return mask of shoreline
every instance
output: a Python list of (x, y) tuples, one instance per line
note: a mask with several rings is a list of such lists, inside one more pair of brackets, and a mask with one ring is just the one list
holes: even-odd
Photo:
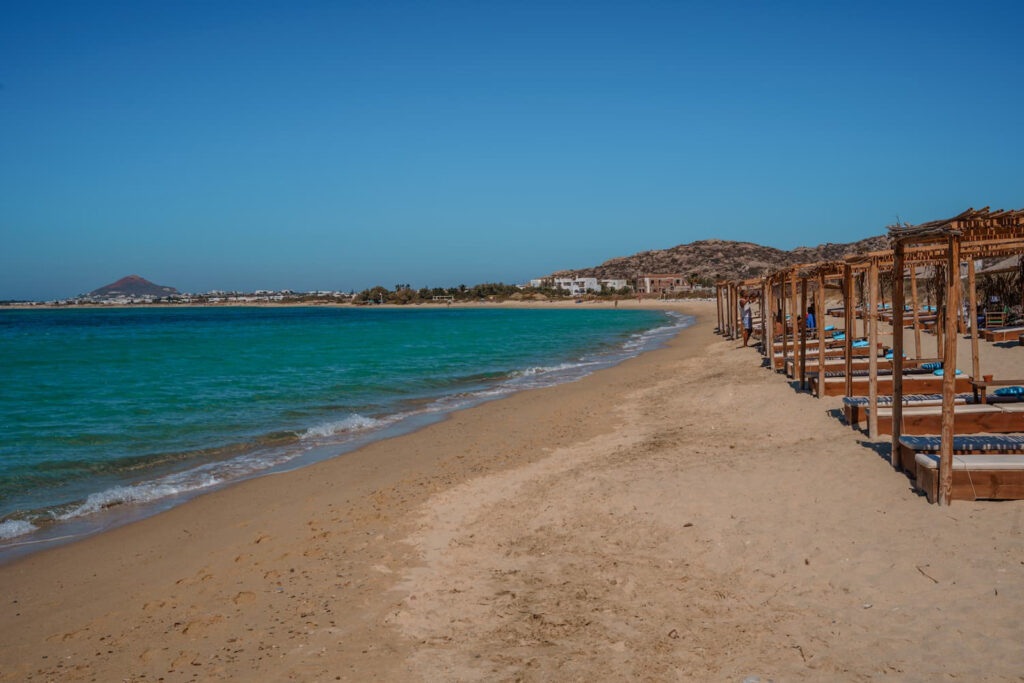
[(645, 299), (641, 302), (630, 296), (617, 301), (613, 300), (582, 300), (579, 304), (573, 299), (565, 299), (542, 301), (465, 301), (453, 302), (450, 306), (441, 302), (423, 302), (411, 304), (374, 304), (358, 305), (346, 302), (219, 302), (215, 303), (106, 305), (100, 304), (58, 305), (44, 304), (20, 305), (0, 304), (0, 311), (45, 310), (123, 310), (146, 309), (229, 308), (346, 308), (371, 310), (380, 309), (403, 309), (408, 310), (442, 308), (491, 308), (496, 307), (545, 309), (550, 308), (629, 308), (646, 309), (653, 308), (670, 310), (681, 305), (712, 302), (714, 298), (672, 299)]
[(9, 599), (0, 618), (0, 678), (144, 679), (461, 680), (729, 679), (765, 678), (978, 677), (1015, 681), (1024, 667), (1019, 641), (1024, 603), (1024, 566), (1020, 561), (1024, 505), (963, 502), (938, 512), (915, 495), (872, 446), (829, 415), (837, 402), (796, 393), (776, 375), (758, 367), (756, 352), (713, 335), (714, 305), (687, 307), (699, 320), (662, 347), (573, 382), (519, 393), (455, 413), (444, 421), (287, 474), (250, 480), (136, 523), (0, 567)]
[[(574, 381), (660, 347), (692, 323), (685, 318), (666, 316), (664, 323), (635, 335), (615, 350), (587, 352), (573, 362), (576, 366), (593, 365), (597, 367), (578, 374), (570, 367), (551, 367), (540, 384), (517, 383), (516, 375), (465, 393), (444, 393), (436, 395), (420, 408), (400, 408), (395, 412), (365, 418), (373, 423), (368, 427), (314, 441), (288, 455), (278, 456), (278, 462), (265, 465), (211, 484), (200, 483), (194, 487), (150, 497), (144, 490), (154, 487), (159, 490), (163, 476), (180, 476), (213, 463), (202, 461), (193, 462), (187, 468), (152, 478), (118, 484), (92, 493), (86, 498), (63, 503), (51, 510), (69, 509), (74, 513), (76, 505), (85, 511), (65, 519), (57, 519), (44, 525), (40, 520), (20, 518), (11, 521), (32, 526), (28, 532), (0, 539), (0, 566), (37, 552), (69, 543), (162, 513), (202, 495), (206, 495), (254, 478), (283, 473), (348, 454), (375, 442), (409, 434), (442, 420), (452, 413), (520, 392)], [(296, 432), (296, 446), (306, 438), (304, 434)], [(105, 497), (114, 494), (128, 499), (122, 501)], [(224, 461), (230, 466), (242, 454)], [(643, 341), (634, 345), (633, 337)], [(275, 428), (267, 433), (281, 431)]]

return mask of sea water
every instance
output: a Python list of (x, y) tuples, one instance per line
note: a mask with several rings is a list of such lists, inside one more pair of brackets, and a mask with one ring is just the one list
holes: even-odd
[(0, 312), (0, 549), (60, 536), (61, 525), (102, 515), (108, 526), (109, 511), (163, 506), (226, 483), (334, 455), (405, 426), (411, 428), (450, 411), (519, 390), (570, 381), (659, 344), (691, 321), (686, 315), (653, 311), (605, 310), (287, 308), (38, 309)]

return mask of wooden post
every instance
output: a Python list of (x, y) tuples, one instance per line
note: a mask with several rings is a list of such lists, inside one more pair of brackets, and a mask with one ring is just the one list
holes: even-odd
[(795, 267), (792, 272), (791, 283), (792, 311), (791, 315), (792, 323), (792, 335), (794, 363), (794, 375), (796, 375), (796, 364), (798, 361), (798, 321), (800, 314), (798, 310), (798, 281)]
[(734, 309), (733, 313), (734, 317), (734, 338), (741, 338), (742, 334), (741, 327), (742, 329), (741, 313), (739, 304), (740, 294), (741, 292), (740, 287), (737, 283), (734, 287)]
[(854, 297), (854, 285), (852, 271), (850, 264), (844, 264), (843, 271), (844, 299), (844, 322), (845, 328), (844, 332), (845, 368), (845, 395), (848, 397), (852, 395), (852, 376), (853, 332), (855, 316)]
[(915, 343), (915, 358), (922, 358), (922, 348), (921, 333), (919, 317), (919, 305), (917, 280), (915, 266), (911, 264), (909, 271), (911, 282), (913, 326)]
[[(947, 315), (945, 317), (945, 344), (943, 356), (943, 383), (941, 437), (939, 473), (939, 503), (949, 505), (951, 501), (954, 427), (955, 416), (954, 409), (957, 351), (956, 316)], [(959, 238), (951, 234), (948, 238), (948, 256), (946, 270), (946, 307), (956, 310), (958, 306), (960, 284), (959, 275)]]
[(825, 283), (824, 275), (819, 272), (818, 279), (818, 291), (816, 299), (816, 322), (818, 337), (818, 398), (824, 397), (825, 364), (826, 354), (825, 350), (824, 315), (826, 308)]
[(799, 378), (801, 391), (807, 389), (806, 376), (806, 348), (807, 326), (806, 321), (807, 299), (807, 278), (800, 278), (801, 290), (801, 315), (799, 324), (800, 326)]
[[(903, 351), (904, 343), (903, 327), (905, 294), (903, 277), (904, 263), (904, 247), (901, 241), (895, 245), (893, 277), (894, 286), (892, 299), (894, 332), (893, 341), (893, 361), (892, 418), (891, 465), (897, 470), (901, 469), (899, 454), (902, 425), (903, 371)], [(911, 267), (911, 278), (914, 274), (913, 267)]]
[(733, 307), (733, 299), (732, 284), (727, 282), (726, 289), (726, 319), (727, 339), (734, 339), (734, 333), (732, 327), (733, 321), (733, 317), (731, 312)]
[(763, 344), (762, 347), (763, 352), (771, 356), (774, 340), (768, 333), (768, 317), (770, 309), (768, 305), (770, 301), (769, 291), (770, 287), (768, 279), (762, 279), (760, 307), (761, 309), (762, 335)]
[(970, 310), (968, 316), (971, 338), (972, 362), (972, 375), (976, 381), (981, 379), (980, 372), (979, 344), (978, 339), (977, 308), (976, 279), (975, 260), (971, 257), (968, 261), (968, 288), (969, 306)]
[(786, 277), (784, 273), (779, 277), (780, 291), (780, 314), (782, 338), (782, 346), (783, 368), (784, 369), (785, 358), (788, 356), (788, 339), (786, 327)]
[(721, 285), (718, 283), (715, 284), (716, 292), (716, 300), (717, 322), (717, 332), (721, 335), (723, 330), (722, 321), (721, 290)]
[(947, 315), (945, 296), (945, 291), (947, 284), (943, 278), (942, 267), (936, 264), (935, 269), (935, 278), (936, 300), (935, 305), (936, 311), (936, 322), (935, 326), (936, 336), (936, 357), (942, 357), (944, 348), (943, 341), (943, 334), (945, 327), (945, 322)]
[(869, 267), (868, 276), (869, 300), (866, 312), (868, 327), (868, 341), (870, 346), (869, 359), (869, 414), (868, 425), (870, 438), (878, 438), (878, 357), (877, 352), (878, 330), (878, 264), (876, 259), (872, 258)]

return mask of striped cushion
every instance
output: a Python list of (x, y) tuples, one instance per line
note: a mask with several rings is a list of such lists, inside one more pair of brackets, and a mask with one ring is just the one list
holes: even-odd
[[(1024, 451), (1024, 435), (991, 435), (987, 436), (971, 435), (953, 436), (953, 452), (974, 451), (1000, 451), (1004, 452), (1017, 451)], [(901, 444), (915, 451), (937, 453), (941, 446), (941, 436), (915, 436), (907, 435), (900, 438)]]
[[(942, 400), (942, 394), (912, 394), (903, 396), (904, 404), (918, 402), (927, 401)], [(846, 405), (865, 406), (869, 405), (870, 401), (869, 397), (844, 397), (842, 402)], [(878, 395), (878, 405), (890, 405), (892, 402), (892, 395)], [(970, 398), (971, 394), (961, 394), (956, 398)]]

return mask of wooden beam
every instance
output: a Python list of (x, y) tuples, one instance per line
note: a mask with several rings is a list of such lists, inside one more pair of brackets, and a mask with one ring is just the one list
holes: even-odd
[(869, 438), (877, 438), (878, 432), (878, 355), (877, 351), (878, 331), (878, 266), (876, 261), (872, 260), (868, 273), (869, 300), (867, 313), (868, 337), (870, 347), (869, 360)]
[(798, 339), (798, 330), (800, 313), (798, 309), (798, 280), (797, 270), (795, 267), (792, 271), (791, 283), (792, 311), (791, 316), (792, 322), (793, 350), (794, 360), (797, 360), (799, 340)]
[(801, 299), (801, 314), (799, 318), (800, 331), (799, 378), (801, 390), (806, 390), (807, 386), (806, 375), (807, 327), (806, 321), (807, 299), (807, 278), (801, 278), (800, 282), (801, 286), (801, 291), (800, 295)]
[(742, 329), (741, 312), (739, 304), (740, 296), (741, 292), (739, 283), (734, 286), (734, 327), (735, 331), (734, 338), (742, 338)]
[(788, 340), (786, 326), (786, 304), (787, 300), (786, 293), (786, 278), (783, 273), (779, 279), (780, 292), (779, 303), (779, 316), (781, 324), (782, 348), (782, 354), (784, 360), (788, 355)]
[(768, 331), (770, 308), (767, 304), (770, 300), (769, 292), (770, 286), (767, 279), (762, 280), (760, 305), (761, 311), (762, 333), (762, 353), (770, 357), (771, 352), (773, 348), (773, 338), (769, 336)]
[(825, 351), (825, 345), (824, 318), (826, 307), (826, 292), (824, 284), (824, 275), (819, 273), (818, 280), (818, 288), (816, 298), (815, 316), (818, 339), (818, 364), (819, 380), (817, 384), (817, 394), (819, 399), (823, 397), (824, 393)]
[(911, 282), (913, 324), (915, 343), (915, 358), (923, 357), (922, 350), (921, 333), (919, 315), (919, 305), (917, 281), (916, 273), (914, 265), (910, 265), (909, 269)]
[(936, 323), (935, 327), (936, 341), (936, 357), (942, 357), (944, 348), (943, 339), (947, 309), (946, 306), (946, 285), (941, 266), (935, 266), (935, 280), (934, 284), (936, 292)]
[(942, 421), (939, 472), (939, 503), (949, 505), (951, 501), (953, 453), (953, 440), (955, 432), (955, 417), (954, 408), (957, 353), (956, 316), (947, 314), (951, 308), (954, 312), (958, 309), (960, 285), (959, 272), (959, 237), (951, 234), (948, 238), (948, 259), (946, 267), (946, 292), (945, 341), (943, 353), (942, 414)]
[(721, 285), (716, 283), (716, 299), (717, 321), (717, 330), (719, 334), (722, 334), (723, 327), (722, 322), (721, 290)]
[[(892, 401), (892, 436), (890, 456), (891, 465), (900, 470), (899, 445), (902, 428), (903, 368), (903, 357), (904, 335), (903, 328), (905, 292), (903, 277), (904, 248), (901, 242), (896, 244), (894, 258), (894, 287), (892, 300), (893, 310), (893, 357), (892, 366), (893, 370)], [(914, 272), (911, 266), (911, 276), (913, 280)], [(916, 319), (916, 296), (915, 298), (915, 321)]]
[(977, 313), (976, 272), (975, 260), (972, 258), (968, 260), (968, 289), (969, 313), (968, 317), (971, 337), (972, 365), (972, 376), (977, 380), (981, 379), (980, 371), (980, 367)]
[[(850, 264), (844, 264), (844, 311), (845, 317), (844, 321), (845, 375), (845, 396), (852, 396), (852, 363), (853, 349), (852, 345), (854, 333), (855, 308), (854, 295), (854, 280)], [(820, 381), (824, 383), (823, 376)]]

